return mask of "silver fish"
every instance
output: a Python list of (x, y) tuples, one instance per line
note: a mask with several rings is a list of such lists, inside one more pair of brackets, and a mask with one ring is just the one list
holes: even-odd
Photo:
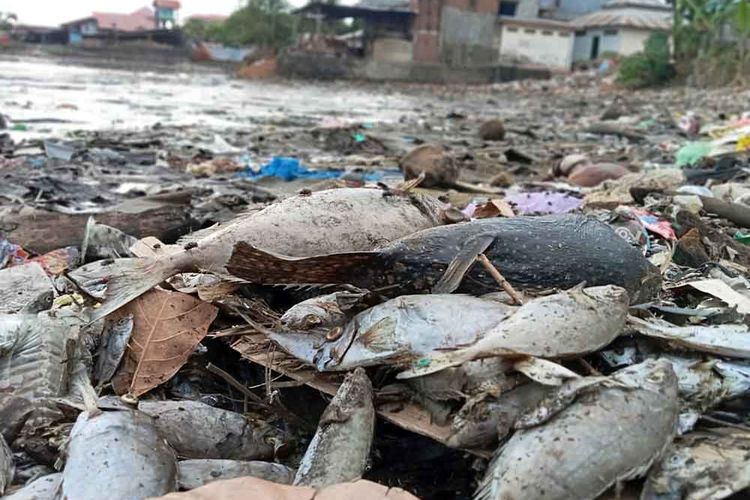
[(697, 500), (716, 500), (726, 498), (750, 487), (750, 433), (717, 427), (709, 432), (697, 432), (688, 434), (677, 439), (664, 456), (651, 470), (641, 496), (641, 500), (661, 500), (674, 499)]
[(497, 326), (486, 332), (470, 346), (450, 352), (431, 355), (418, 360), (411, 370), (399, 374), (399, 378), (410, 378), (430, 374), (480, 358), (508, 355), (513, 356), (524, 355), (545, 358), (560, 358), (579, 355), (595, 351), (608, 344), (622, 332), (627, 314), (629, 300), (626, 290), (616, 286), (609, 285), (582, 289), (574, 289), (529, 301)]
[(637, 477), (645, 473), (653, 462), (662, 454), (675, 435), (678, 413), (677, 380), (668, 361), (648, 361), (616, 372), (607, 383), (591, 385), (571, 404), (557, 413), (551, 414), (550, 419), (541, 425), (517, 431), (497, 452), (474, 497), (478, 500), (520, 498), (531, 500), (594, 499), (618, 481)]
[(307, 486), (319, 488), (360, 478), (364, 472), (369, 455), (374, 432), (375, 418), (372, 386), (363, 368), (359, 368), (347, 376), (321, 417), (318, 428), (302, 459), (293, 483), (297, 486)]
[(6, 442), (2, 434), (0, 434), (0, 495), (3, 495), (8, 486), (10, 485), (13, 479), (15, 470), (12, 451)]
[(175, 450), (180, 457), (202, 459), (207, 458), (243, 460), (255, 460), (272, 458), (274, 449), (271, 438), (264, 429), (257, 427), (241, 414), (215, 407), (196, 401), (139, 401), (138, 408), (141, 412), (154, 417), (156, 426), (160, 433)]
[(193, 460), (183, 460), (178, 463), (178, 487), (182, 490), (190, 490), (217, 480), (233, 479), (239, 477), (250, 476), (282, 484), (291, 484), (295, 471), (281, 464), (258, 461), (245, 461), (214, 459), (195, 459)]
[(350, 310), (365, 296), (366, 292), (337, 291), (333, 293), (313, 298), (300, 302), (286, 311), (280, 320), (283, 328), (287, 330), (299, 330), (303, 331), (315, 328), (333, 328), (344, 325), (350, 318)]
[(72, 430), (67, 451), (67, 460), (62, 479), (62, 497), (72, 499), (87, 499), (107, 497), (126, 500), (161, 496), (176, 489), (177, 466), (174, 453), (158, 433), (151, 418), (138, 411), (113, 411), (90, 416), (85, 412), (80, 414)]
[(4, 500), (53, 500), (57, 498), (58, 491), (62, 480), (63, 473), (47, 474), (35, 480), (11, 494), (3, 497)]
[(498, 440), (502, 440), (511, 432), (518, 418), (525, 412), (537, 405), (545, 396), (550, 391), (549, 387), (532, 382), (528, 382), (501, 394), (497, 397), (487, 398), (480, 401), (469, 400), (459, 411), (454, 418), (451, 427), (451, 434), (447, 441), (448, 446), (459, 448), (488, 448), (497, 446)]
[(237, 242), (245, 242), (266, 250), (296, 257), (308, 257), (320, 254), (369, 250), (420, 230), (440, 225), (443, 205), (434, 198), (421, 194), (399, 195), (376, 189), (352, 188), (348, 189), (335, 189), (290, 197), (257, 212), (242, 216), (225, 224), (218, 224), (212, 231), (201, 232), (198, 238), (187, 238), (180, 241), (185, 247), (176, 253), (168, 253), (156, 259), (117, 259), (111, 264), (96, 262), (78, 269), (69, 276), (84, 287), (98, 281), (107, 281), (105, 300), (101, 307), (92, 313), (92, 319), (101, 318), (149, 290), (163, 281), (181, 272), (202, 271), (226, 274), (225, 267)]
[(405, 365), (416, 358), (442, 348), (454, 348), (476, 342), (481, 336), (510, 315), (516, 308), (498, 302), (465, 295), (424, 295), (401, 296), (362, 312), (349, 322), (338, 339), (329, 342), (324, 336), (307, 333), (269, 333), (270, 338), (291, 354), (311, 364), (315, 364), (320, 371), (346, 371), (354, 368), (388, 364), (398, 364)]

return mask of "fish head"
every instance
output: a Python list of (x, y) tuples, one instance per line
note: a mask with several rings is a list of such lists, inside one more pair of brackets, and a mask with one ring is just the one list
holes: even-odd
[(344, 327), (336, 327), (330, 330), (326, 336), (326, 342), (323, 343), (316, 352), (313, 359), (315, 365), (319, 371), (332, 371), (338, 369), (343, 369), (341, 365), (346, 354), (354, 341), (358, 329), (358, 325), (356, 321), (352, 321)]
[(611, 378), (625, 386), (649, 390), (656, 392), (667, 392), (670, 394), (674, 393), (675, 400), (678, 388), (678, 380), (671, 362), (666, 359), (661, 358), (659, 359), (649, 359), (637, 364), (622, 369), (614, 373)]
[(281, 318), (281, 323), (285, 329), (295, 331), (301, 330), (306, 331), (319, 328), (332, 328), (340, 325), (345, 318), (345, 314), (341, 309), (334, 293), (304, 301), (290, 308)]

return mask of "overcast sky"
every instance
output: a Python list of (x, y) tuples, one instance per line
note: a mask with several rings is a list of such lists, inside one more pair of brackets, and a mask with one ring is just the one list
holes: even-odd
[[(50, 25), (58, 25), (64, 22), (88, 16), (92, 11), (129, 13), (138, 9), (143, 6), (152, 4), (152, 0), (0, 0), (0, 12), (13, 12), (17, 14), (21, 23), (27, 24)], [(181, 0), (182, 8), (179, 15), (183, 18), (193, 14), (229, 14), (245, 1), (241, 0)], [(297, 6), (305, 4), (307, 0), (287, 0), (293, 5)]]

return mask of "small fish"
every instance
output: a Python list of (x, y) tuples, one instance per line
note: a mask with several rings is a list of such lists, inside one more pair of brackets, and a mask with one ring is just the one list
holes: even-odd
[(537, 405), (545, 396), (550, 391), (549, 387), (532, 382), (528, 382), (501, 394), (497, 397), (489, 398), (478, 401), (468, 401), (454, 417), (451, 428), (451, 434), (447, 441), (448, 446), (467, 449), (483, 449), (496, 447), (499, 440), (503, 440), (512, 431), (517, 420), (522, 414)]
[(689, 500), (707, 499), (736, 498), (733, 494), (745, 491), (750, 487), (750, 434), (732, 429), (722, 428), (714, 428), (709, 432), (699, 432), (691, 433), (676, 439), (665, 455), (651, 470), (641, 496), (642, 500), (684, 499)]
[(178, 464), (178, 487), (182, 490), (191, 490), (217, 480), (223, 480), (246, 476), (250, 476), (282, 484), (291, 484), (295, 471), (281, 464), (258, 461), (245, 461), (214, 459), (181, 460)]
[(700, 325), (677, 326), (663, 320), (657, 319), (644, 320), (630, 315), (628, 322), (637, 332), (645, 336), (658, 338), (691, 350), (735, 358), (750, 359), (750, 331), (747, 325), (737, 324), (712, 325), (708, 326)]
[(368, 460), (374, 432), (375, 416), (372, 385), (363, 368), (359, 368), (347, 376), (321, 417), (318, 428), (302, 459), (293, 482), (294, 486), (309, 486), (315, 488), (320, 488), (361, 478)]
[(157, 258), (121, 259), (93, 262), (69, 274), (75, 282), (85, 287), (91, 287), (91, 283), (106, 282), (107, 288), (104, 301), (101, 307), (92, 312), (92, 320), (104, 317), (177, 273), (202, 271), (226, 274), (226, 266), (236, 243), (242, 242), (291, 256), (304, 257), (325, 253), (368, 250), (420, 230), (442, 224), (443, 203), (431, 197), (419, 194), (401, 195), (376, 189), (356, 188), (344, 188), (317, 192), (310, 195), (293, 196), (257, 212), (241, 216), (225, 224), (218, 224), (210, 230), (199, 232), (180, 241), (184, 248), (174, 253), (167, 253)]
[(160, 433), (181, 457), (201, 459), (206, 458), (244, 460), (272, 459), (274, 449), (271, 437), (264, 428), (256, 427), (242, 414), (210, 406), (199, 401), (140, 401), (137, 407), (140, 411), (154, 418), (156, 427)]
[(603, 383), (588, 388), (571, 404), (542, 424), (518, 431), (497, 451), (474, 497), (478, 500), (515, 498), (529, 500), (542, 500), (595, 499), (618, 481), (632, 479), (644, 474), (671, 442), (675, 433), (678, 413), (677, 381), (669, 362), (650, 360), (619, 371), (610, 377), (611, 384)]
[(658, 270), (607, 225), (595, 219), (579, 215), (553, 215), (537, 217), (492, 218), (427, 229), (402, 238), (373, 251), (343, 253), (303, 258), (285, 255), (281, 252), (245, 241), (238, 242), (226, 268), (231, 274), (253, 283), (266, 284), (310, 283), (349, 284), (388, 296), (422, 293), (451, 293), (455, 291), (477, 295), (499, 290), (496, 281), (476, 260), (477, 254), (484, 253), (512, 285), (521, 289), (555, 288), (568, 289), (585, 281), (589, 286), (615, 285), (625, 288), (635, 303), (653, 296), (661, 289), (661, 276)]
[(13, 479), (15, 470), (12, 451), (6, 442), (2, 434), (0, 434), (0, 495), (3, 495), (8, 486), (10, 486)]
[(55, 473), (46, 475), (32, 481), (22, 488), (9, 495), (4, 496), (2, 500), (54, 500), (58, 498), (58, 492), (62, 479), (62, 473)]
[(80, 414), (72, 430), (67, 450), (67, 459), (62, 479), (62, 498), (75, 499), (101, 498), (109, 494), (123, 499), (157, 497), (175, 490), (177, 485), (177, 468), (175, 454), (158, 433), (152, 419), (141, 412), (127, 410), (123, 411), (107, 411), (91, 417), (86, 411)]
[(476, 359), (498, 356), (532, 356), (542, 358), (561, 358), (580, 355), (595, 351), (607, 345), (621, 333), (624, 327), (628, 309), (628, 294), (624, 289), (614, 286), (602, 286), (582, 289), (576, 289), (532, 300), (519, 307), (516, 312), (487, 332), (472, 345), (450, 352), (435, 354), (418, 359), (411, 369), (397, 375), (402, 379), (426, 375)]
[(365, 296), (366, 292), (337, 291), (333, 293), (312, 298), (301, 302), (287, 310), (280, 320), (284, 329), (304, 331), (316, 328), (333, 328), (344, 325), (351, 318), (351, 311)]
[(416, 358), (442, 348), (453, 348), (474, 343), (484, 334), (514, 312), (516, 308), (499, 302), (465, 295), (437, 295), (404, 296), (393, 299), (364, 311), (353, 318), (344, 328), (340, 336), (330, 341), (322, 334), (285, 332), (267, 332), (268, 336), (285, 350), (294, 356), (316, 366), (321, 371), (347, 371), (354, 368), (388, 364), (406, 366)]

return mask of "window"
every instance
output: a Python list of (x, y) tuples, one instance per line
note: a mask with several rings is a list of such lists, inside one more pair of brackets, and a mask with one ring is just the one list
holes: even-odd
[(469, 8), (472, 10), (476, 11), (477, 9), (477, 0), (470, 0), (469, 3)]
[(518, 32), (518, 28), (514, 27), (508, 27), (506, 28), (508, 32)]
[(559, 33), (558, 31), (558, 36), (568, 38), (569, 36), (569, 32), (561, 31)]
[(576, 31), (575, 34), (577, 36), (585, 36), (587, 32), (585, 31), (587, 30), (578, 30), (580, 31)]
[(498, 14), (504, 16), (514, 17), (516, 13), (517, 6), (517, 2), (509, 1), (501, 1), (500, 4)]
[(548, 36), (552, 36), (553, 34), (553, 32), (552, 31), (544, 30), (542, 31), (542, 35)]
[(536, 32), (536, 30), (535, 29), (527, 28), (523, 30), (525, 31), (524, 32), (528, 34), (535, 34)]
[(618, 30), (614, 29), (608, 29), (603, 32), (605, 36), (615, 36), (618, 34)]

